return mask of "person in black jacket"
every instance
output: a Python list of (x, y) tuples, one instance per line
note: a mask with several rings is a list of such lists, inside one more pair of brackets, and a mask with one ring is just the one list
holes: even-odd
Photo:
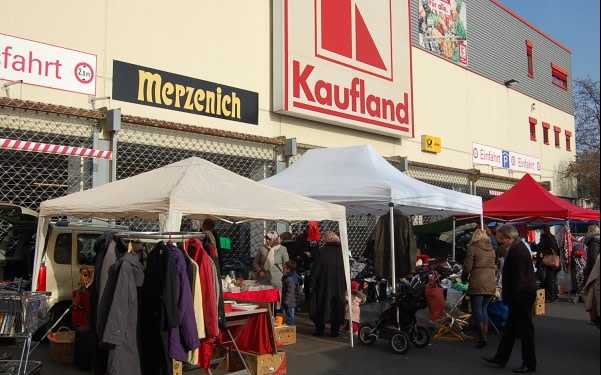
[(333, 231), (327, 231), (323, 237), (325, 244), (317, 252), (311, 271), (311, 287), (310, 318), (314, 322), (315, 326), (314, 336), (324, 336), (325, 323), (330, 323), (330, 333), (332, 337), (339, 337), (340, 324), (344, 323), (344, 317), (345, 305), (344, 294), (346, 290), (346, 283), (340, 239)]
[(509, 245), (507, 257), (504, 262), (502, 278), (502, 302), (508, 306), (508, 315), (506, 328), (498, 345), (496, 353), (493, 357), (482, 357), (488, 363), (503, 368), (510, 358), (515, 340), (518, 335), (521, 339), (522, 347), (522, 365), (512, 372), (517, 373), (525, 373), (534, 372), (537, 365), (534, 340), (534, 326), (532, 320), (532, 311), (536, 298), (536, 292), (537, 288), (531, 254), (521, 239), (516, 229), (511, 225), (507, 224), (498, 228), (496, 236), (500, 245)]
[(583, 242), (586, 247), (587, 255), (587, 263), (584, 272), (584, 282), (585, 284), (591, 272), (595, 262), (600, 250), (600, 228), (596, 225), (590, 225), (588, 228), (588, 233)]
[[(560, 253), (556, 238), (551, 232), (549, 226), (545, 224), (542, 228), (543, 232), (541, 235), (538, 245), (539, 255), (542, 257), (553, 254), (559, 256)], [(557, 276), (559, 269), (554, 269), (541, 264), (541, 266), (545, 267), (545, 277), (543, 282), (545, 290), (545, 297), (547, 302), (555, 302), (559, 297), (559, 292), (557, 282)]]

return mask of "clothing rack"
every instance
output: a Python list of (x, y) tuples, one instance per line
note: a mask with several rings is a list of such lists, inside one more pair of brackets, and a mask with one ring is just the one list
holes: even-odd
[(142, 240), (146, 239), (151, 240), (169, 240), (167, 241), (185, 240), (191, 238), (197, 238), (202, 239), (206, 237), (205, 233), (199, 232), (150, 232), (130, 231), (121, 232), (115, 233), (115, 237), (127, 240)]

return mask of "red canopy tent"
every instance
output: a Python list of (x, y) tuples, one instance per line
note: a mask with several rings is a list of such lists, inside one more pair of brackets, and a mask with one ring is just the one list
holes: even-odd
[(545, 189), (528, 174), (521, 178), (513, 187), (501, 195), (494, 198), (483, 203), (483, 216), (490, 218), (494, 218), (500, 221), (516, 222), (517, 221), (523, 222), (568, 220), (573, 221), (599, 221), (600, 215), (599, 211), (586, 209), (568, 202), (552, 194)]

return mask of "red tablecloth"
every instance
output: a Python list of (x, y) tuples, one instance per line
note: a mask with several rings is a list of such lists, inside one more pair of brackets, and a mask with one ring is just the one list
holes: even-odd
[(271, 289), (261, 290), (257, 291), (235, 292), (223, 292), (224, 300), (230, 299), (234, 299), (250, 301), (263, 302), (280, 302), (280, 296), (279, 291), (276, 287)]
[[(271, 324), (271, 316), (265, 311), (264, 313), (254, 314), (241, 317), (231, 317), (226, 316), (227, 323), (224, 329), (229, 330), (236, 339), (236, 344), (241, 351), (248, 351), (262, 354), (267, 353), (274, 353), (275, 349), (271, 344), (269, 332), (269, 327)], [(240, 318), (247, 319), (247, 323), (242, 325), (237, 325), (229, 326), (232, 321)], [(224, 337), (225, 332), (222, 331), (220, 342), (227, 341), (227, 337)]]
[[(237, 336), (236, 342), (241, 351), (249, 351), (257, 353), (272, 353), (276, 350), (270, 343), (269, 327), (272, 323), (270, 314), (269, 316), (268, 312), (254, 315), (248, 317), (248, 321), (245, 325), (226, 328), (232, 331), (232, 335)], [(224, 300), (230, 299), (243, 300), (251, 302), (257, 302), (272, 303), (281, 301), (278, 288), (265, 289), (267, 290), (239, 292), (223, 292)], [(227, 318), (228, 322), (231, 319)]]

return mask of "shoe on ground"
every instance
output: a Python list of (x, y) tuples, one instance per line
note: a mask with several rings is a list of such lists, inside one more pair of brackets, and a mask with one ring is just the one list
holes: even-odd
[(487, 357), (483, 356), (482, 359), (489, 364), (494, 366), (495, 367), (500, 368), (504, 368), (505, 367), (505, 363), (502, 362), (495, 357)]
[(518, 368), (513, 370), (513, 373), (534, 373), (536, 369), (523, 365)]

